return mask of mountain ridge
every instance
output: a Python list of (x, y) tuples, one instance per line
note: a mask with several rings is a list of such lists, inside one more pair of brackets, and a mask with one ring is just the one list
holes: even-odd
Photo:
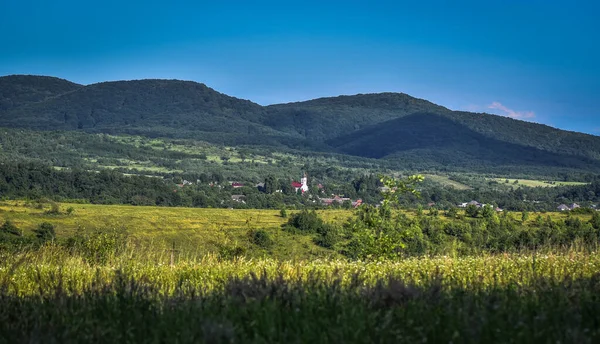
[[(377, 158), (392, 159), (426, 149), (435, 157), (442, 150), (458, 157), (466, 156), (473, 161), (486, 160), (484, 154), (497, 154), (488, 149), (491, 141), (505, 149), (496, 164), (506, 164), (513, 158), (516, 163), (524, 151), (543, 166), (550, 160), (559, 163), (562, 156), (576, 168), (595, 169), (596, 161), (600, 161), (600, 137), (582, 133), (565, 131), (545, 125), (490, 114), (454, 111), (426, 100), (413, 97), (407, 94), (389, 92), (346, 95), (264, 106), (219, 92), (202, 83), (172, 79), (149, 79), (122, 81), (107, 81), (83, 86), (60, 78), (40, 76), (13, 75), (0, 78), (0, 126), (25, 128), (39, 130), (72, 130), (200, 139), (221, 144), (278, 146), (372, 157), (379, 145), (396, 148)], [(432, 131), (446, 138), (447, 146), (434, 147), (428, 144)], [(460, 135), (473, 138), (487, 148), (480, 151), (473, 150), (473, 143), (468, 144), (461, 141)], [(419, 114), (435, 120), (438, 125), (453, 129), (449, 131), (415, 119)], [(413, 142), (402, 141), (402, 137), (386, 137), (385, 132), (402, 133), (412, 137)], [(418, 135), (412, 135), (398, 126), (410, 123)], [(345, 139), (358, 143), (351, 149), (348, 143), (340, 144)], [(555, 154), (551, 158), (543, 152)]]

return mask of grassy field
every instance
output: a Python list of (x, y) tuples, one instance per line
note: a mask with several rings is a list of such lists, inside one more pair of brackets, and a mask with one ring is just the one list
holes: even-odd
[(459, 190), (468, 190), (472, 188), (469, 186), (453, 180), (446, 176), (437, 175), (429, 174), (424, 174), (425, 178), (446, 187), (450, 187)]
[[(492, 179), (499, 183), (503, 183), (512, 186), (514, 189), (520, 186), (535, 187), (548, 187), (567, 186), (571, 186), (584, 185), (587, 183), (577, 182), (551, 181), (535, 180), (517, 179), (497, 178)], [(505, 182), (508, 180), (508, 183)]]
[(78, 257), (50, 245), (36, 252), (0, 257), (0, 343), (66, 343), (77, 342), (278, 343), (451, 343), (594, 343), (600, 341), (600, 257), (597, 253), (571, 252), (555, 255), (510, 255), (457, 258), (442, 257), (370, 262), (350, 262), (338, 260), (320, 260), (284, 262), (269, 259), (221, 261), (209, 256), (199, 260), (180, 261), (174, 268), (167, 266), (151, 252), (128, 252), (108, 265), (90, 266)]
[[(80, 232), (111, 228), (129, 234), (129, 239), (116, 249), (104, 250), (102, 246), (69, 246), (57, 241), (17, 252), (0, 251), (0, 343), (144, 342), (211, 343), (373, 343), (457, 342), (464, 343), (510, 342), (515, 343), (597, 343), (600, 339), (600, 255), (595, 251), (576, 247), (526, 254), (509, 253), (493, 255), (486, 253), (469, 256), (443, 256), (364, 261), (342, 259), (338, 253), (316, 246), (309, 236), (292, 234), (280, 228), (286, 221), (276, 210), (244, 210), (60, 204), (61, 211), (73, 207), (72, 214), (50, 215), (49, 205), (5, 200), (0, 205), (0, 219), (9, 219), (27, 234), (42, 222), (54, 223), (59, 240)], [(263, 228), (273, 237), (275, 244), (270, 250), (250, 245), (247, 232)], [(319, 213), (329, 223), (343, 224), (353, 211), (327, 210)], [(246, 247), (248, 254), (237, 258), (223, 256), (220, 248), (239, 246)], [(170, 264), (170, 248), (176, 243), (175, 264)], [(548, 213), (555, 221), (568, 215), (561, 213)], [(574, 215), (587, 221), (591, 215)], [(520, 213), (508, 214), (516, 219)]]
[[(104, 230), (111, 229), (127, 232), (131, 239), (161, 249), (168, 249), (173, 243), (186, 254), (200, 255), (218, 252), (220, 245), (247, 245), (247, 231), (261, 229), (266, 231), (274, 238), (275, 244), (269, 252), (264, 252), (253, 247), (246, 247), (253, 254), (274, 256), (284, 259), (294, 257), (319, 257), (334, 253), (314, 245), (309, 237), (281, 231), (281, 225), (287, 222), (287, 218), (282, 218), (278, 210), (246, 210), (132, 206), (118, 205), (60, 204), (62, 210), (72, 207), (75, 211), (70, 215), (51, 215), (46, 213), (48, 205), (41, 209), (21, 201), (0, 202), (0, 219), (9, 219), (27, 235), (42, 222), (48, 222), (55, 225), (58, 239), (63, 239), (73, 235), (79, 230), (90, 231), (97, 229)], [(351, 216), (351, 212), (346, 210), (328, 210), (320, 212), (323, 218), (328, 222), (342, 224)]]
[[(160, 207), (115, 205), (71, 204), (60, 204), (61, 215), (48, 214), (49, 204), (28, 203), (23, 201), (0, 201), (0, 224), (9, 219), (28, 236), (33, 236), (33, 230), (45, 221), (55, 226), (58, 240), (64, 240), (81, 232), (91, 233), (97, 230), (124, 233), (135, 243), (163, 252), (175, 245), (182, 256), (200, 256), (218, 253), (225, 248), (238, 248), (243, 250), (245, 256), (257, 258), (268, 257), (287, 259), (338, 258), (340, 253), (315, 245), (310, 235), (294, 234), (280, 229), (289, 219), (281, 217), (279, 210), (260, 210)], [(353, 211), (329, 209), (317, 212), (326, 222), (342, 226), (353, 216)], [(249, 243), (249, 233), (257, 230), (265, 230), (274, 242), (268, 250)], [(549, 216), (555, 221), (565, 219), (569, 214), (556, 212), (541, 214), (544, 219)], [(443, 213), (437, 217), (442, 222), (452, 221), (461, 222), (466, 220), (446, 218)], [(533, 225), (538, 214), (530, 213), (526, 225)], [(521, 213), (516, 212), (507, 214), (518, 222), (521, 218)], [(591, 215), (575, 215), (585, 222), (590, 220)], [(402, 211), (410, 218), (415, 218), (415, 211)], [(73, 212), (69, 215), (65, 214), (67, 208), (72, 208)], [(288, 211), (288, 216), (292, 215), (294, 211)], [(423, 211), (426, 217), (429, 211)]]

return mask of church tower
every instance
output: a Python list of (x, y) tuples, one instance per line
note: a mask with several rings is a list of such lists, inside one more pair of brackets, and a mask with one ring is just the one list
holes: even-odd
[(303, 193), (308, 191), (308, 182), (307, 173), (305, 172), (303, 177), (301, 179), (301, 185), (302, 183), (301, 189)]

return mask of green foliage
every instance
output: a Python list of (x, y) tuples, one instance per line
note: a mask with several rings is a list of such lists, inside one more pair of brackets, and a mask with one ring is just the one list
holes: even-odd
[(318, 215), (314, 210), (310, 211), (306, 210), (302, 210), (302, 211), (294, 214), (290, 217), (287, 223), (283, 228), (289, 231), (303, 233), (315, 233), (322, 229), (322, 227), (326, 225), (322, 219)]
[(446, 217), (454, 219), (458, 214), (458, 209), (455, 207), (451, 207), (446, 211), (445, 215)]
[(287, 218), (288, 216), (287, 211), (285, 207), (284, 207), (282, 208), (281, 208), (280, 212), (280, 216), (283, 218)]
[(598, 211), (594, 212), (591, 221), (590, 219), (590, 223), (595, 229), (600, 230), (600, 212), (596, 212)]
[(522, 212), (521, 221), (521, 222), (525, 223), (529, 218), (529, 212), (525, 210)]
[(38, 228), (33, 231), (35, 235), (42, 243), (54, 240), (56, 236), (55, 229), (54, 225), (45, 221), (38, 226)]
[(262, 248), (267, 249), (271, 248), (273, 245), (273, 241), (269, 233), (264, 230), (253, 230), (249, 231), (249, 236), (251, 243), (257, 245)]
[(469, 204), (465, 209), (465, 215), (470, 217), (475, 218), (479, 216), (480, 212), (480, 208), (472, 204)]
[[(520, 171), (547, 170), (563, 171), (562, 167), (596, 172), (600, 164), (600, 139), (594, 136), (563, 131), (540, 125), (497, 116), (452, 111), (424, 100), (397, 93), (387, 93), (325, 98), (298, 103), (274, 105), (266, 107), (219, 93), (202, 84), (173, 80), (140, 80), (99, 83), (85, 87), (55, 78), (28, 76), (0, 77), (0, 126), (32, 129), (98, 132), (114, 134), (135, 134), (150, 137), (192, 138), (200, 136), (213, 144), (244, 145), (335, 153), (342, 152), (356, 156), (394, 160), (396, 165), (408, 165), (421, 170), (441, 169), (491, 171), (507, 170), (516, 165)], [(238, 155), (241, 162), (249, 161), (249, 152), (243, 149)], [(206, 163), (211, 158), (205, 153), (198, 153), (196, 159)], [(230, 154), (220, 154), (228, 164), (234, 163)], [(105, 161), (116, 161), (113, 157), (105, 157)], [(99, 145), (89, 149), (99, 150)]]
[(81, 227), (74, 236), (67, 239), (65, 244), (71, 251), (79, 254), (90, 264), (107, 264), (112, 258), (117, 256), (124, 252), (127, 247), (127, 231), (123, 229), (119, 230), (114, 229), (110, 230), (95, 230), (91, 232), (84, 232)]
[(17, 236), (21, 236), (23, 235), (22, 230), (21, 230), (9, 219), (8, 218), (0, 228), (0, 233), (3, 233)]
[(458, 342), (491, 343), (512, 341), (527, 343), (596, 343), (600, 337), (600, 296), (597, 276), (600, 259), (597, 254), (573, 251), (550, 255), (502, 255), (461, 258), (441, 257), (356, 263), (333, 260), (291, 262), (266, 259), (224, 261), (209, 257), (181, 261), (173, 267), (164, 264), (154, 256), (145, 256), (138, 251), (124, 252), (123, 259), (103, 265), (90, 266), (48, 245), (43, 251), (20, 255), (4, 255), (0, 261), (0, 331), (3, 343), (38, 343), (41, 331), (45, 342), (57, 343), (90, 342), (172, 342), (175, 335), (179, 343), (307, 342), (377, 343)]
[(314, 243), (321, 247), (329, 249), (333, 249), (337, 243), (341, 241), (341, 234), (339, 228), (333, 225), (325, 225), (320, 227), (317, 231), (317, 236), (313, 239)]
[(482, 217), (488, 219), (492, 218), (495, 214), (495, 209), (490, 205), (486, 205), (482, 207), (481, 212)]
[(61, 213), (59, 204), (55, 202), (50, 202), (50, 209), (45, 212), (46, 214), (51, 215), (60, 215)]

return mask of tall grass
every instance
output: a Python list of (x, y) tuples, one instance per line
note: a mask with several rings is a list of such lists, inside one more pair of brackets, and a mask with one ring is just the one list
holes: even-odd
[(124, 250), (101, 264), (96, 264), (58, 246), (48, 245), (37, 251), (0, 256), (0, 342), (12, 343), (127, 342), (172, 342), (177, 343), (224, 342), (370, 342), (398, 343), (433, 342), (455, 343), (510, 342), (526, 343), (539, 342), (592, 343), (600, 341), (600, 257), (594, 252), (569, 251), (558, 254), (512, 254), (457, 258), (429, 257), (392, 261), (352, 262), (340, 260), (281, 261), (269, 259), (252, 260), (243, 258), (223, 261), (216, 256), (181, 256), (173, 267), (169, 265), (170, 254), (149, 249)]

